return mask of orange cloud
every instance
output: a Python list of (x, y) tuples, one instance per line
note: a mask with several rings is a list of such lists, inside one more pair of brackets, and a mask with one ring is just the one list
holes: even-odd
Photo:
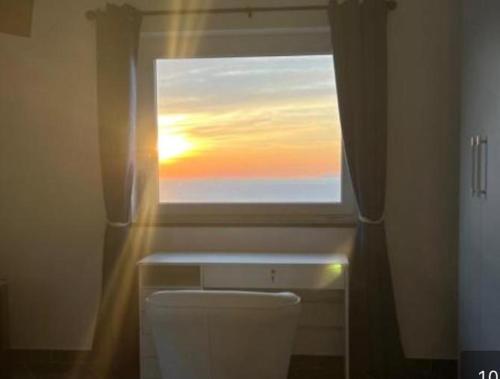
[(158, 75), (158, 143), (161, 178), (286, 177), (306, 177), (339, 175), (341, 168), (341, 139), (333, 67), (331, 56), (308, 57), (195, 59), (160, 61)]
[(338, 175), (341, 169), (340, 153), (339, 149), (328, 148), (312, 149), (284, 149), (276, 150), (255, 148), (246, 150), (223, 149), (219, 151), (210, 151), (200, 155), (191, 156), (160, 164), (160, 177), (165, 178), (200, 178), (223, 177), (305, 177)]

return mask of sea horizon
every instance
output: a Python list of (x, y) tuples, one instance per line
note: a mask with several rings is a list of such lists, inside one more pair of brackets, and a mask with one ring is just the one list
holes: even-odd
[(159, 193), (160, 203), (333, 203), (341, 201), (341, 182), (339, 176), (323, 176), (321, 177), (289, 178), (200, 178), (159, 179)]

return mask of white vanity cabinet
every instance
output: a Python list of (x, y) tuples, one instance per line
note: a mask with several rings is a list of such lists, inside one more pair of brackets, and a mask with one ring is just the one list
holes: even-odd
[(345, 355), (347, 342), (346, 325), (348, 308), (347, 303), (348, 263), (345, 255), (331, 254), (301, 254), (229, 253), (200, 253), (180, 252), (178, 253), (159, 253), (148, 256), (139, 262), (140, 307), (141, 313), (140, 337), (141, 341), (141, 379), (161, 379), (160, 373), (152, 338), (151, 329), (144, 310), (144, 301), (152, 293), (160, 290), (191, 289), (230, 289), (264, 291), (292, 291), (302, 298), (302, 309), (294, 347), (294, 354), (307, 355), (329, 355), (336, 356)]

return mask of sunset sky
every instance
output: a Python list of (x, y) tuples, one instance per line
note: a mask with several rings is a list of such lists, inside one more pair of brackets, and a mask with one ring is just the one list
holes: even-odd
[(307, 178), (339, 175), (340, 169), (340, 131), (332, 56), (308, 56), (304, 57), (271, 57), (157, 60), (158, 136), (158, 147), (161, 177), (170, 179), (241, 178)]

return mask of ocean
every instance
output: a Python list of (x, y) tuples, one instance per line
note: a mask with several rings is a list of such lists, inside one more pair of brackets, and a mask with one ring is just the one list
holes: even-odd
[(339, 177), (335, 176), (328, 177), (277, 179), (272, 178), (246, 179), (237, 178), (211, 179), (161, 179), (159, 185), (159, 195), (161, 203), (332, 203), (341, 201), (341, 182)]

